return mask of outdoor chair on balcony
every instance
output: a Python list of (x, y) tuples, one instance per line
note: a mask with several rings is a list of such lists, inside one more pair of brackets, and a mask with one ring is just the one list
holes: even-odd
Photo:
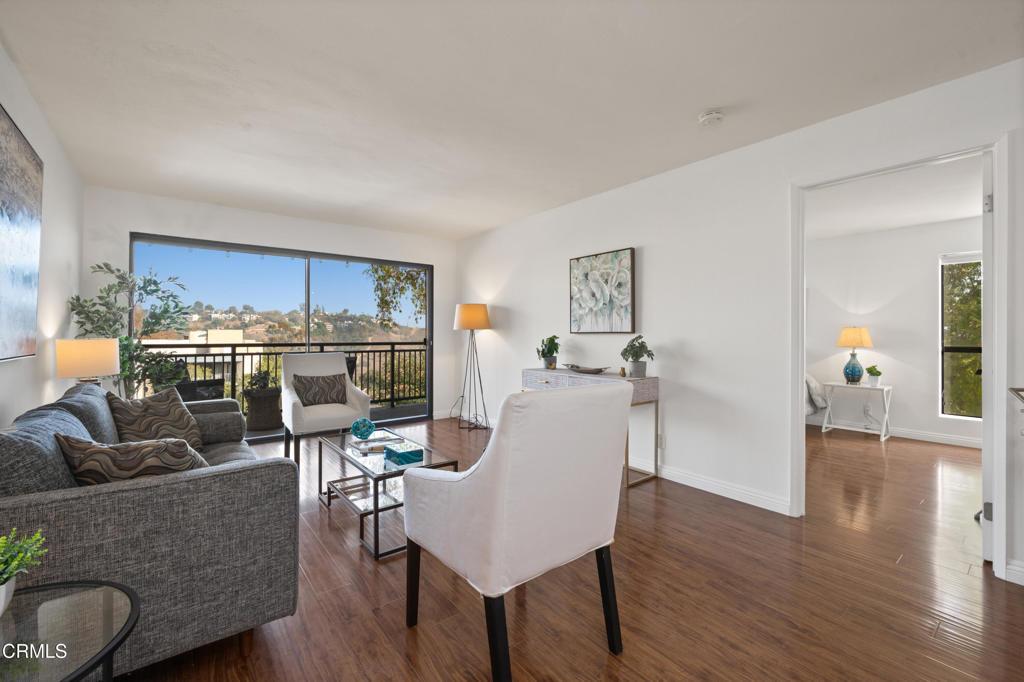
[[(282, 416), (285, 427), (284, 441), (285, 445), (285, 458), (290, 456), (293, 440), (296, 464), (300, 459), (301, 437), (306, 436), (336, 434), (349, 428), (360, 417), (370, 418), (370, 397), (354, 385), (349, 374), (345, 352), (316, 352), (311, 353), (286, 353), (282, 355)], [(295, 390), (295, 377), (318, 377), (342, 375), (345, 386), (345, 403), (303, 404)]]

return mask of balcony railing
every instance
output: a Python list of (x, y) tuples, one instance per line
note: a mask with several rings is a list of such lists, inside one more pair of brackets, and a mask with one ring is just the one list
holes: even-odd
[[(245, 388), (251, 375), (258, 370), (267, 370), (281, 382), (281, 354), (288, 352), (305, 352), (306, 343), (219, 343), (199, 344), (184, 342), (142, 341), (150, 350), (170, 355), (183, 364), (188, 373), (189, 381), (178, 388), (193, 393), (185, 399), (228, 397), (239, 400), (243, 411), (247, 411)], [(408, 413), (401, 407), (423, 404), (425, 414), (427, 398), (427, 345), (425, 340), (420, 342), (310, 343), (309, 352), (344, 351), (349, 358), (352, 382), (368, 394), (378, 414), (383, 407), (394, 413)]]

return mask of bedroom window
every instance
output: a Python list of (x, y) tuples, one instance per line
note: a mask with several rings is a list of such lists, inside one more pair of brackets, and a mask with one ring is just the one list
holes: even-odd
[(978, 253), (944, 256), (941, 260), (941, 336), (942, 340), (941, 363), (942, 378), (941, 391), (941, 407), (943, 415), (972, 418), (982, 418), (982, 264)]

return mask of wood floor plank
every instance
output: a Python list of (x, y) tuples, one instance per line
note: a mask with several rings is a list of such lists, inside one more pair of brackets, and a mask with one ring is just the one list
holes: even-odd
[[(1024, 670), (1024, 588), (997, 580), (980, 556), (980, 529), (972, 517), (982, 501), (979, 451), (894, 438), (883, 444), (861, 433), (807, 431), (807, 517), (795, 520), (662, 479), (623, 492), (613, 553), (624, 644), (621, 657), (607, 653), (594, 558), (587, 555), (505, 596), (514, 673), (516, 680), (617, 679), (1011, 679)], [(141, 679), (246, 680), (364, 679), (489, 680), (489, 662), (481, 596), (428, 553), (422, 557), (420, 624), (410, 631), (404, 624), (405, 560), (402, 554), (377, 563), (358, 543), (358, 518), (340, 503), (325, 510), (316, 499), (316, 442), (303, 442), (300, 482), (300, 594), (297, 614), (257, 628), (247, 652), (231, 637), (135, 673)], [(451, 419), (403, 426), (404, 433), (471, 466), (486, 446), (488, 432), (459, 430)], [(401, 541), (402, 512), (395, 511), (384, 521), (390, 540)], [(327, 452), (323, 465), (328, 476), (338, 476), (343, 464)], [(257, 446), (261, 457), (281, 456), (280, 444)]]

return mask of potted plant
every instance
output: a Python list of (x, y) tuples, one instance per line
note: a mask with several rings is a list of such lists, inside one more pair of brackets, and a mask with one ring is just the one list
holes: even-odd
[(642, 335), (638, 335), (629, 341), (622, 351), (621, 356), (627, 363), (629, 368), (628, 375), (632, 378), (642, 378), (646, 377), (646, 359), (654, 359), (654, 355), (644, 340)]
[(556, 334), (552, 336), (542, 339), (540, 347), (536, 349), (538, 358), (543, 360), (545, 369), (555, 369), (557, 366), (557, 356), (560, 346), (557, 340), (559, 338)]
[(246, 421), (248, 430), (261, 431), (276, 429), (282, 427), (282, 420), (280, 404), (281, 389), (278, 383), (277, 377), (268, 370), (262, 369), (253, 372), (249, 377), (243, 392), (247, 405)]
[(179, 294), (187, 289), (178, 278), (173, 276), (162, 279), (152, 272), (144, 275), (136, 275), (105, 262), (91, 267), (91, 273), (110, 279), (92, 299), (74, 295), (68, 299), (68, 305), (78, 329), (78, 338), (119, 338), (120, 374), (113, 379), (121, 396), (130, 399), (150, 389), (159, 390), (189, 378), (186, 368), (169, 354), (152, 351), (142, 344), (142, 340), (159, 334), (169, 334), (173, 338), (187, 332), (187, 310)]
[(869, 376), (868, 385), (872, 387), (878, 387), (880, 384), (880, 379), (882, 372), (878, 369), (877, 365), (873, 365), (866, 368), (866, 372)]
[(45, 539), (39, 529), (33, 535), (19, 538), (15, 527), (7, 536), (0, 535), (0, 615), (7, 609), (15, 589), (16, 576), (39, 564), (42, 557), (47, 551), (43, 546)]

